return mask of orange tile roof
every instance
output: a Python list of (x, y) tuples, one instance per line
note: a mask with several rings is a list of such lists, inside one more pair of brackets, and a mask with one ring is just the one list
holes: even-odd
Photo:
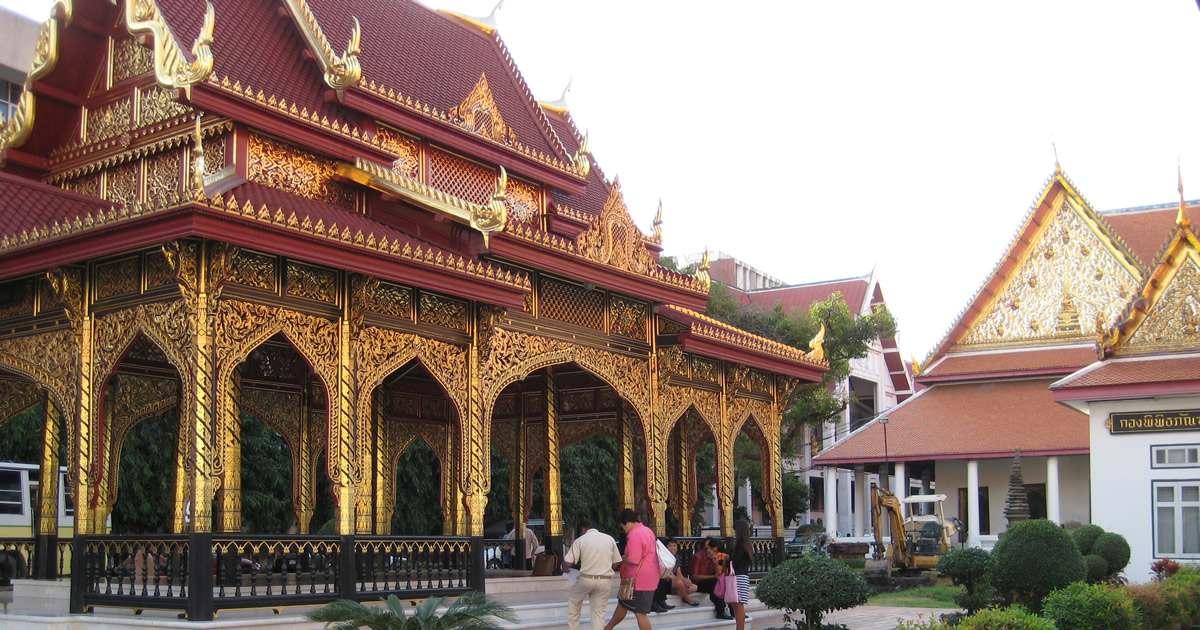
[(1097, 356), (1094, 346), (1055, 347), (1035, 349), (1020, 349), (997, 352), (960, 354), (952, 353), (917, 378), (917, 380), (927, 380), (940, 377), (977, 375), (986, 376), (1001, 372), (1009, 372), (1031, 370), (1053, 370), (1058, 369), (1065, 374), (1080, 368), (1096, 360)]
[(841, 292), (844, 301), (855, 314), (862, 306), (870, 279), (868, 275), (863, 277), (746, 291), (729, 286), (730, 291), (744, 305), (751, 304), (770, 310), (779, 302), (788, 312), (798, 309), (806, 314), (811, 305), (827, 299), (836, 292)]
[[(1154, 206), (1107, 211), (1100, 214), (1120, 236), (1139, 259), (1144, 268), (1152, 269), (1156, 263), (1158, 255), (1172, 233), (1178, 210), (1178, 203)], [(1200, 215), (1200, 207), (1189, 201), (1189, 210), (1193, 216)]]
[(1159, 355), (1139, 358), (1134, 360), (1115, 359), (1092, 365), (1054, 384), (1054, 390), (1062, 390), (1119, 385), (1195, 381), (1200, 382), (1200, 354), (1180, 355)]
[[(942, 459), (1010, 458), (1018, 446), (1025, 455), (1087, 453), (1089, 448), (1088, 419), (1086, 415), (1055, 402), (1049, 387), (1051, 379), (1024, 379), (1001, 381), (934, 385), (887, 412), (887, 458), (891, 461)], [(814, 461), (815, 466), (884, 461), (884, 428), (878, 421), (873, 421), (843, 441), (820, 454)]]

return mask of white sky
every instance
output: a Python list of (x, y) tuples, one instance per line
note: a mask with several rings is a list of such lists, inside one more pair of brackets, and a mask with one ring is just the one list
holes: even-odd
[[(1020, 0), (1007, 2), (862, 0), (705, 2), (507, 0), (498, 16), (500, 32), (536, 96), (553, 101), (570, 78), (574, 84), (567, 103), (607, 176), (619, 175), (633, 217), (647, 233), (659, 198), (663, 199), (666, 254), (688, 254), (707, 248), (726, 252), (774, 276), (795, 283), (862, 275), (877, 266), (888, 305), (899, 320), (901, 352), (921, 358), (936, 344), (995, 264), (1054, 165), (1053, 141), (1066, 173), (1098, 210), (1176, 201), (1176, 161), (1180, 159), (1188, 197), (1200, 197), (1200, 120), (1193, 113), (1198, 97), (1200, 13), (1194, 0)], [(427, 4), (477, 16), (488, 15), (495, 0), (426, 0)], [(0, 1), (39, 18), (48, 15), (48, 0)]]

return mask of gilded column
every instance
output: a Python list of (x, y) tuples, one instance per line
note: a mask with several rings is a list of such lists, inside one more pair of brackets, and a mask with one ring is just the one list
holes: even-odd
[[(659, 371), (656, 329), (651, 336), (652, 343), (648, 359), (649, 363), (649, 417), (642, 419), (645, 438), (644, 444), (645, 450), (647, 495), (650, 505), (652, 526), (658, 536), (666, 536), (666, 523), (665, 519), (668, 485), (667, 479), (666, 444), (667, 436), (663, 435), (663, 420), (658, 393), (659, 380)], [(655, 328), (655, 319), (651, 318), (651, 328)]]
[(189, 525), (191, 495), (189, 474), (190, 464), (188, 460), (188, 430), (186, 424), (188, 416), (187, 410), (183, 406), (184, 397), (178, 398), (181, 402), (177, 413), (178, 417), (176, 443), (174, 451), (175, 459), (175, 464), (173, 492), (172, 533), (186, 533)]
[(102, 471), (97, 477), (96, 501), (93, 516), (94, 522), (93, 531), (97, 533), (105, 533), (108, 517), (112, 507), (111, 503), (110, 490), (116, 479), (107, 479), (111, 476), (114, 465), (113, 458), (112, 435), (114, 411), (116, 406), (117, 392), (119, 378), (114, 374), (102, 391), (101, 413), (103, 430), (100, 437), (100, 454), (103, 462)]
[[(525, 399), (524, 393), (518, 393), (518, 422), (516, 423), (513, 460), (509, 462), (510, 470), (510, 505), (514, 526), (514, 531), (523, 533), (525, 529), (529, 510), (527, 502), (527, 471), (528, 445)], [(520, 549), (514, 549), (514, 556), (520, 555)]]
[(391, 533), (391, 521), (395, 506), (395, 493), (394, 482), (396, 470), (389, 470), (392, 434), (389, 430), (383, 410), (384, 402), (378, 387), (371, 397), (372, 415), (375, 424), (374, 439), (374, 464), (373, 468), (375, 500), (375, 535), (387, 535)]
[(691, 521), (694, 502), (691, 498), (693, 493), (692, 480), (692, 472), (694, 468), (694, 464), (690, 441), (684, 427), (680, 427), (678, 441), (677, 455), (678, 459), (675, 464), (678, 468), (678, 507), (675, 512), (679, 525), (679, 532), (681, 536), (691, 536)]
[(465, 534), (457, 529), (459, 521), (458, 514), (462, 511), (461, 504), (461, 498), (458, 492), (457, 473), (456, 434), (452, 425), (448, 425), (445, 438), (445, 456), (441, 464), (441, 473), (443, 516), (443, 534), (450, 536), (460, 536)]
[(733, 459), (733, 442), (736, 437), (732, 430), (729, 409), (732, 397), (727, 393), (726, 370), (721, 370), (721, 406), (720, 431), (715, 437), (714, 452), (716, 461), (717, 497), (720, 516), (720, 532), (723, 537), (733, 537), (733, 508), (735, 485)]
[(53, 291), (54, 304), (65, 306), (65, 312), (74, 333), (77, 352), (75, 370), (77, 404), (69, 412), (74, 429), (69, 451), (71, 460), (68, 470), (68, 478), (75, 501), (75, 533), (84, 535), (93, 533), (92, 500), (95, 489), (97, 457), (95, 448), (97, 405), (93, 391), (95, 355), (94, 320), (87, 297), (88, 291), (85, 275), (80, 270), (60, 267), (46, 272), (46, 278)]
[(224, 458), (221, 485), (218, 494), (218, 531), (230, 533), (240, 532), (242, 524), (241, 503), (241, 395), (241, 366), (235, 368), (230, 376), (227, 395), (222, 402), (226, 409), (227, 420), (223, 435), (216, 437), (224, 443)]
[(772, 532), (773, 537), (783, 537), (786, 524), (782, 519), (783, 512), (782, 499), (782, 464), (780, 446), (779, 431), (775, 430), (769, 435), (765, 437), (769, 451), (769, 467), (764, 467), (763, 473), (764, 477), (763, 483), (768, 492), (769, 500), (767, 507), (771, 514)]
[(345, 535), (354, 534), (362, 527), (370, 527), (370, 513), (362, 515), (367, 519), (365, 523), (359, 521), (357, 511), (363, 460), (362, 453), (366, 445), (361, 443), (354, 408), (354, 368), (352, 318), (349, 288), (343, 287), (343, 312), (338, 325), (338, 351), (337, 382), (332, 385), (334, 389), (329, 407), (329, 439), (331, 444), (336, 442), (339, 446), (331, 457), (336, 458), (337, 462), (331, 462), (331, 469), (339, 472), (330, 479), (334, 486), (337, 500), (335, 520), (338, 534)]
[(619, 498), (622, 509), (636, 509), (634, 469), (635, 451), (635, 428), (632, 414), (622, 401), (618, 406), (618, 422), (620, 429)]
[(315, 458), (313, 454), (312, 424), (309, 397), (309, 385), (306, 375), (299, 398), (297, 415), (299, 448), (294, 460), (299, 463), (298, 470), (293, 473), (298, 476), (293, 482), (293, 500), (296, 508), (298, 534), (309, 534), (315, 505), (315, 470)]
[[(482, 401), (482, 381), (481, 368), (483, 361), (480, 350), (481, 344), (485, 343), (480, 334), (479, 319), (477, 315), (475, 322), (473, 343), (468, 345), (467, 360), (467, 417), (462, 419), (460, 430), (462, 442), (459, 483), (463, 493), (464, 517), (469, 523), (468, 534), (482, 539), (488, 491), (490, 487), (490, 444), (486, 439), (486, 422), (484, 406), (492, 401)], [(475, 554), (481, 559), (483, 554)]]
[[(560, 451), (558, 421), (558, 392), (554, 377), (553, 369), (548, 367), (546, 373), (545, 403), (547, 434), (547, 456), (548, 464), (544, 480), (547, 505), (545, 524), (546, 541), (545, 545), (547, 550), (556, 554), (558, 558), (562, 558), (562, 539), (563, 533), (561, 491)], [(522, 536), (525, 530), (517, 530), (518, 537)]]
[(42, 536), (58, 536), (59, 452), (61, 437), (61, 414), (51, 395), (47, 393), (43, 399), (44, 422), (44, 432), (43, 451), (41, 459), (41, 478), (38, 511), (38, 522), (37, 535)]

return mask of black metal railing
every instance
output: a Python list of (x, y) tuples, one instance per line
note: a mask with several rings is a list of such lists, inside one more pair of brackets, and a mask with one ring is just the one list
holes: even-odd
[[(752, 560), (749, 572), (751, 578), (757, 579), (783, 560), (781, 538), (751, 538)], [(703, 546), (705, 538), (693, 537), (677, 537), (679, 563), (685, 575), (689, 574), (692, 559), (696, 553), (704, 553)], [(725, 539), (727, 548), (732, 546), (734, 539)]]
[(12, 579), (31, 577), (34, 564), (34, 558), (36, 543), (35, 539), (31, 537), (7, 537), (0, 539), (0, 584), (6, 584)]
[(380, 600), (392, 594), (409, 598), (456, 595), (485, 589), (483, 538), (452, 537), (324, 536), (257, 537), (225, 534), (197, 533), (159, 536), (77, 536), (68, 550), (60, 543), (60, 557), (70, 564), (72, 613), (85, 613), (100, 607), (181, 610), (190, 620), (211, 620), (220, 609), (319, 605), (339, 599)]
[(419, 597), (459, 595), (471, 590), (472, 550), (471, 539), (466, 537), (406, 538), (375, 536), (357, 536), (354, 541), (354, 565), (356, 569), (355, 592), (356, 599), (379, 599), (391, 594)]
[(485, 561), (485, 568), (490, 570), (511, 569), (523, 568), (517, 554), (516, 547), (512, 539), (483, 539), (483, 553)]

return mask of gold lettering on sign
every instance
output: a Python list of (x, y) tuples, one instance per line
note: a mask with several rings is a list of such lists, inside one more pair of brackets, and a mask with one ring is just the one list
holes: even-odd
[(284, 191), (346, 209), (353, 209), (355, 204), (354, 190), (346, 185), (333, 180), (336, 170), (335, 162), (302, 150), (297, 147), (260, 135), (250, 135), (248, 145), (249, 152), (248, 179)]
[(1110, 414), (1107, 424), (1111, 434), (1153, 432), (1188, 431), (1200, 429), (1200, 410), (1181, 410), (1175, 411), (1136, 413), (1118, 413)]
[(336, 271), (288, 261), (286, 272), (287, 278), (286, 295), (304, 298), (331, 304), (337, 304), (338, 277)]

